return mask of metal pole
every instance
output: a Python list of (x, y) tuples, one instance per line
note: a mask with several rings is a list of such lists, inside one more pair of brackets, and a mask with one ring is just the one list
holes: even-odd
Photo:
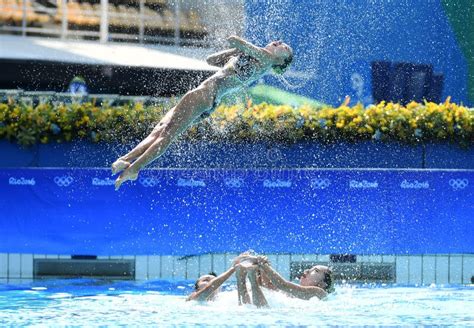
[(108, 0), (101, 0), (101, 13), (100, 34), (100, 42), (105, 44), (108, 40)]
[(175, 22), (174, 39), (174, 43), (177, 47), (179, 45), (180, 41), (180, 14), (179, 16), (180, 11), (180, 7), (179, 0), (175, 0)]
[(29, 0), (23, 0), (22, 9), (22, 36), (26, 36), (27, 18), (27, 11), (26, 13), (27, 7), (27, 1)]
[(67, 37), (68, 25), (68, 13), (67, 0), (61, 0), (62, 15), (61, 30), (61, 39), (65, 39)]
[(142, 43), (143, 43), (144, 39), (144, 10), (145, 0), (140, 0), (139, 5), (139, 42)]

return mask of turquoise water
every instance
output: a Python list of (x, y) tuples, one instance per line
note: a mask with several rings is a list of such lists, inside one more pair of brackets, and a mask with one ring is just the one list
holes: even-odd
[(277, 326), (372, 325), (443, 325), (474, 326), (474, 315), (472, 310), (474, 302), (474, 286), (446, 286), (407, 287), (387, 286), (337, 286), (336, 293), (324, 301), (315, 299), (304, 301), (289, 298), (279, 293), (265, 291), (271, 308), (267, 309), (257, 309), (252, 306), (238, 306), (236, 292), (231, 285), (221, 293), (217, 301), (205, 304), (193, 302), (185, 302), (185, 297), (191, 290), (192, 281), (178, 282), (156, 281), (144, 283), (126, 282), (115, 282), (85, 279), (37, 281), (30, 284), (0, 284), (0, 326), (113, 326), (117, 325), (150, 326)]

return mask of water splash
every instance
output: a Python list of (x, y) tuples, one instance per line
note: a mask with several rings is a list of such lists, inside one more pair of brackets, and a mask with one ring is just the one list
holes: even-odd
[[(288, 89), (293, 90), (304, 88), (306, 85), (314, 80), (316, 76), (316, 69), (309, 69), (305, 73), (294, 70), (291, 70), (283, 74), (279, 74), (273, 73), (272, 76), (276, 77), (276, 79)], [(290, 81), (289, 79), (294, 79), (294, 81)], [(295, 81), (299, 79), (299, 82)]]

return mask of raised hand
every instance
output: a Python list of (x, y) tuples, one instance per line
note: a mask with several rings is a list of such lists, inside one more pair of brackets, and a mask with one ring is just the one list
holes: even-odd
[(233, 266), (235, 266), (243, 261), (248, 259), (251, 258), (255, 258), (255, 252), (251, 250), (247, 251), (242, 253), (233, 260)]
[(260, 266), (263, 265), (269, 265), (271, 264), (267, 257), (265, 256), (257, 256), (257, 262), (256, 264)]
[(241, 265), (245, 267), (248, 267), (254, 265), (259, 265), (257, 266), (266, 265), (270, 265), (270, 262), (266, 256), (262, 256), (260, 255), (256, 256), (255, 253), (251, 252), (245, 252), (237, 256), (233, 261), (233, 266)]

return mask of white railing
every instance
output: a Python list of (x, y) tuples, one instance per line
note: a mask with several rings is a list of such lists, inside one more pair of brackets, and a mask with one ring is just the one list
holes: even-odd
[(175, 45), (185, 45), (208, 46), (209, 42), (206, 37), (208, 28), (201, 23), (201, 19), (195, 11), (189, 9), (189, 3), (185, 7), (189, 10), (183, 11), (183, 3), (188, 0), (138, 0), (130, 6), (107, 0), (100, 0), (100, 4), (67, 0), (59, 0), (53, 3), (48, 0), (0, 0), (0, 33), (12, 33), (24, 36), (35, 35), (54, 36), (63, 39), (79, 38), (99, 40), (104, 43), (110, 41), (126, 41), (142, 43), (165, 43)]

